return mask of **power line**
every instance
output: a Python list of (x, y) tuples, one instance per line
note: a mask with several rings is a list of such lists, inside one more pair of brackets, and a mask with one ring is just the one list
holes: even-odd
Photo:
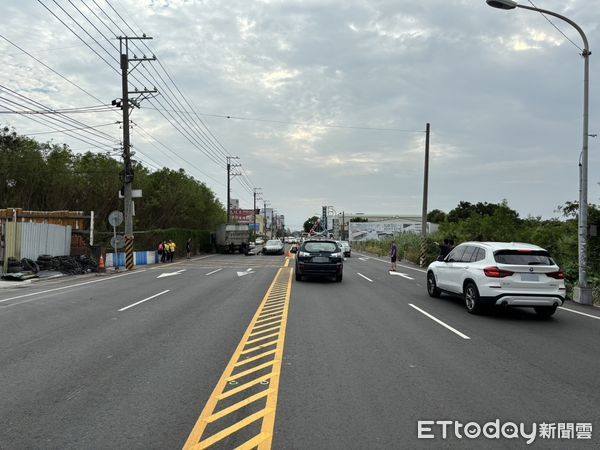
[[(68, 29), (89, 48), (101, 59), (110, 67), (119, 74), (119, 70), (116, 68), (101, 55), (89, 44), (82, 38), (68, 25), (51, 10), (40, 0), (37, 1), (47, 10)], [(98, 42), (95, 38), (92, 37), (95, 43), (99, 45), (102, 49), (106, 51)], [(79, 27), (83, 29), (80, 25), (76, 23)], [(90, 36), (89, 33), (85, 32)]]
[[(8, 94), (18, 98), (27, 102), (37, 107), (49, 112), (55, 112), (59, 118), (51, 116), (49, 118), (53, 120), (58, 121), (62, 123), (68, 123), (70, 126), (77, 125), (85, 127), (89, 127), (89, 125), (75, 119), (69, 117), (63, 113), (54, 110), (36, 101), (29, 98), (24, 95), (2, 85), (0, 85), (0, 91), (3, 90)], [(98, 137), (109, 140), (114, 140), (114, 138), (108, 134), (101, 131), (90, 132)], [(29, 110), (33, 109), (29, 107), (25, 108)], [(64, 120), (59, 119), (64, 117)], [(8, 98), (4, 100), (9, 101)]]
[[(554, 23), (549, 17), (541, 11), (538, 11), (559, 33), (578, 49), (583, 53), (583, 49), (572, 40), (556, 25)], [(529, 2), (534, 8), (539, 9), (533, 2), (532, 0), (528, 0)]]
[(255, 118), (239, 116), (204, 113), (194, 112), (199, 116), (203, 116), (228, 119), (237, 120), (271, 123), (290, 125), (295, 125), (322, 128), (329, 128), (352, 129), (372, 131), (388, 131), (393, 132), (416, 133), (425, 133), (425, 130), (404, 129), (396, 128), (373, 127), (361, 126), (335, 125), (337, 124), (329, 125), (316, 123), (300, 122), (289, 121), (270, 119)]

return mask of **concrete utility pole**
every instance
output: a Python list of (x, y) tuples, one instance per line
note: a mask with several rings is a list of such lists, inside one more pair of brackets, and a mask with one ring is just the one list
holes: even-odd
[(256, 238), (256, 210), (257, 195), (261, 193), (257, 192), (262, 188), (254, 188), (253, 193), (253, 201), (254, 199), (253, 208), (253, 234), (255, 240)]
[(263, 219), (264, 221), (264, 234), (266, 238), (267, 232), (267, 204), (269, 203), (271, 203), (266, 200), (263, 199), (263, 203), (264, 215)]
[(239, 164), (231, 164), (231, 159), (239, 159), (239, 157), (234, 157), (228, 156), (226, 157), (227, 161), (227, 224), (231, 223), (230, 222), (231, 204), (231, 192), (230, 183), (231, 177), (240, 174), (231, 174), (231, 168), (238, 167), (242, 166)]
[[(126, 264), (127, 270), (133, 270), (133, 216), (132, 185), (134, 177), (131, 156), (131, 151), (129, 127), (130, 123), (129, 118), (130, 107), (139, 107), (139, 100), (149, 94), (157, 93), (156, 89), (148, 90), (148, 89), (129, 91), (128, 79), (129, 69), (129, 62), (138, 62), (131, 70), (144, 61), (152, 61), (156, 59), (156, 56), (137, 58), (134, 54), (134, 58), (129, 58), (128, 47), (129, 40), (147, 40), (152, 38), (144, 35), (141, 37), (123, 37), (119, 36), (120, 46), (120, 63), (122, 74), (122, 97), (121, 102), (113, 101), (113, 105), (121, 105), (123, 112), (123, 149), (124, 169), (122, 178), (123, 184), (124, 208), (125, 236)], [(137, 94), (138, 97), (130, 100), (129, 94)]]
[(427, 245), (427, 224), (428, 182), (429, 160), (430, 125), (428, 122), (426, 125), (425, 154), (424, 171), (423, 203), (422, 210), (421, 248), (420, 249), (420, 266), (424, 268)]

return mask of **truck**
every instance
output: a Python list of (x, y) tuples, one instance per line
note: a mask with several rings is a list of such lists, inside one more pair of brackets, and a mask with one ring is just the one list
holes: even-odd
[(215, 235), (215, 243), (216, 251), (220, 253), (234, 253), (236, 252), (243, 253), (245, 249), (244, 247), (249, 245), (250, 233), (248, 225), (228, 224), (223, 224), (218, 226)]

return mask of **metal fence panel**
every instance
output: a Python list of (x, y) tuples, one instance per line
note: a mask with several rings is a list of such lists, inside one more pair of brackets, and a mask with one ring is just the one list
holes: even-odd
[(21, 228), (20, 251), (20, 257), (36, 260), (40, 254), (48, 254), (54, 256), (64, 256), (70, 254), (71, 240), (71, 226), (65, 226), (42, 223), (25, 222), (16, 224)]

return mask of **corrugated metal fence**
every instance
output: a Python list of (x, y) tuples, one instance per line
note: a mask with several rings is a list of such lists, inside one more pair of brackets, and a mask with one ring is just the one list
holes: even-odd
[(14, 257), (18, 259), (26, 258), (37, 260), (38, 256), (44, 254), (48, 254), (54, 256), (62, 256), (70, 254), (71, 241), (71, 226), (64, 226), (44, 223), (22, 222), (11, 222), (5, 224), (5, 242), (4, 269), (6, 269), (8, 257)]

